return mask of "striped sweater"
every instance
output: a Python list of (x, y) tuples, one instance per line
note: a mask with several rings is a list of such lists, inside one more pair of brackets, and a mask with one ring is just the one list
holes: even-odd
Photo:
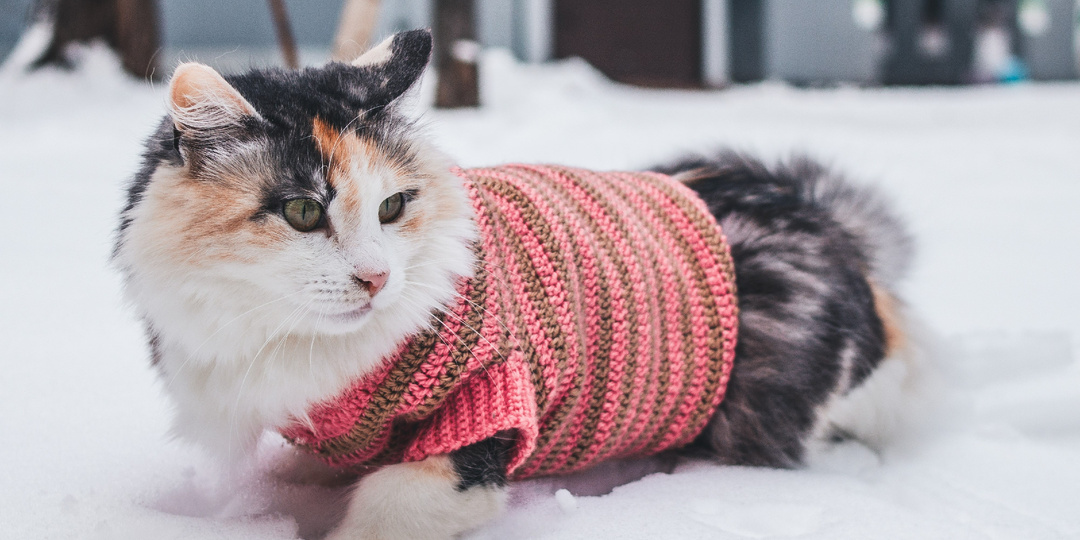
[(702, 430), (721, 401), (732, 367), (737, 326), (733, 268), (728, 246), (717, 223), (694, 193), (671, 178), (653, 173), (601, 173), (561, 167), (516, 165), (456, 171), (466, 183), (480, 234), (476, 275), (460, 284), (457, 303), (435, 316), (429, 330), (409, 338), (377, 371), (355, 382), (342, 395), (312, 407), (309, 423), (295, 423), (281, 432), (291, 441), (311, 450), (331, 465), (360, 469), (443, 454), (496, 435), (515, 437), (508, 473), (517, 478), (575, 471), (609, 458), (646, 455), (689, 443)]

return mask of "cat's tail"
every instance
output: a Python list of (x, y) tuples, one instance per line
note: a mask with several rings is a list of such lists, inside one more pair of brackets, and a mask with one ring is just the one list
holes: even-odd
[(851, 436), (879, 450), (895, 446), (901, 437), (924, 431), (930, 424), (929, 413), (937, 404), (940, 384), (935, 366), (939, 348), (938, 337), (917, 315), (903, 299), (897, 288), (910, 272), (914, 255), (914, 241), (903, 220), (895, 213), (892, 203), (881, 190), (869, 185), (856, 184), (811, 159), (800, 156), (776, 167), (775, 174), (790, 179), (797, 188), (800, 199), (823, 209), (852, 236), (866, 259), (866, 275), (874, 294), (875, 309), (885, 329), (886, 355), (868, 376), (844, 391), (821, 412), (827, 423), (825, 437)]
[(901, 299), (897, 288), (911, 268), (914, 246), (912, 237), (884, 194), (871, 186), (855, 184), (807, 157), (797, 156), (773, 167), (739, 153), (722, 152), (712, 157), (687, 159), (669, 166), (654, 169), (690, 183), (703, 179), (721, 182), (729, 187), (710, 184), (725, 193), (726, 211), (736, 212), (745, 207), (768, 207), (783, 216), (784, 208), (811, 207), (831, 218), (853, 240), (866, 279), (873, 293), (874, 306), (885, 333), (885, 357), (872, 367), (868, 376), (855, 378), (843, 377), (835, 395), (819, 412), (819, 421), (810, 440), (803, 441), (813, 451), (815, 437), (819, 442), (849, 435), (878, 448), (920, 423), (931, 400), (928, 396), (934, 380), (928, 359), (935, 340)]
[(878, 189), (854, 184), (817, 162), (805, 156), (796, 156), (773, 167), (768, 167), (761, 161), (733, 151), (723, 151), (711, 157), (693, 157), (665, 166), (652, 169), (690, 182), (697, 178), (714, 177), (736, 182), (752, 179), (757, 182), (767, 182), (782, 192), (781, 196), (794, 197), (799, 204), (815, 206), (823, 210), (855, 239), (868, 264), (867, 275), (871, 282), (893, 292), (910, 270), (914, 250), (912, 238), (903, 222), (893, 210), (890, 203)]

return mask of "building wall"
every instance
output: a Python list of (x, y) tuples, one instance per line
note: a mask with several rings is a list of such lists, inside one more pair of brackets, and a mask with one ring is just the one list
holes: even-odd
[[(809, 84), (836, 81), (871, 82), (879, 80), (879, 63), (883, 45), (874, 33), (858, 26), (852, 18), (852, 0), (703, 0), (703, 77), (708, 84), (720, 85), (729, 80), (777, 79)], [(162, 17), (163, 66), (174, 65), (178, 60), (194, 58), (239, 69), (264, 63), (278, 63), (276, 38), (266, 0), (159, 0)], [(554, 0), (475, 0), (478, 38), (483, 45), (510, 48), (523, 60), (542, 61), (552, 57)], [(1075, 78), (1078, 58), (1070, 44), (1075, 37), (1077, 0), (1046, 0), (1051, 9), (1051, 25), (1047, 35), (1027, 38), (1024, 44), (1034, 78)], [(304, 62), (321, 64), (336, 32), (342, 0), (285, 0)], [(399, 30), (431, 26), (431, 0), (383, 0), (374, 37), (381, 38)], [(32, 0), (0, 0), (0, 60), (8, 54), (23, 31)], [(745, 66), (746, 47), (731, 49), (749, 29), (756, 53), (751, 57), (754, 77), (738, 77)], [(752, 7), (761, 28), (729, 23), (748, 10), (739, 7)]]
[(766, 77), (803, 84), (842, 81), (867, 83), (877, 79), (879, 47), (875, 33), (857, 26), (853, 17), (852, 0), (767, 0), (764, 7), (765, 39), (763, 45)]
[(0, 0), (0, 62), (10, 52), (24, 30), (30, 6), (32, 0)]
[[(272, 24), (265, 0), (166, 0), (163, 5), (164, 44), (170, 48), (239, 46), (270, 48), (276, 45)], [(548, 8), (551, 0), (475, 0), (478, 40), (486, 46), (512, 48), (522, 59), (535, 59), (537, 44), (529, 23), (537, 21), (531, 16)], [(336, 30), (342, 0), (286, 0), (298, 44), (303, 47), (329, 48)], [(376, 40), (400, 30), (432, 26), (432, 8), (430, 0), (383, 0), (375, 33)], [(540, 50), (539, 59), (547, 58)]]
[[(277, 41), (266, 0), (158, 0), (161, 11), (163, 60), (167, 65), (189, 57), (241, 69), (252, 62), (247, 58), (256, 58), (255, 64), (276, 61)], [(550, 9), (550, 0), (476, 0), (478, 41), (488, 46), (511, 48), (523, 59), (543, 60), (547, 58), (548, 41), (536, 35), (550, 18), (542, 16), (543, 9)], [(330, 49), (337, 26), (343, 0), (285, 0), (298, 46), (303, 50), (316, 51)], [(431, 26), (432, 8), (430, 0), (383, 0), (374, 38), (379, 39), (401, 30)], [(6, 56), (25, 29), (26, 15), (33, 0), (0, 0), (0, 59)], [(226, 57), (217, 62), (206, 54), (227, 50)], [(316, 53), (310, 60), (317, 62), (326, 60)]]
[[(257, 47), (274, 47), (276, 43), (271, 15), (266, 0), (162, 0), (160, 4), (163, 26), (163, 44), (167, 47), (225, 47), (234, 46)], [(298, 45), (329, 47), (336, 29), (341, 4), (340, 0), (287, 0), (286, 4)]]
[(1025, 37), (1023, 45), (1030, 75), (1034, 80), (1045, 80), (1075, 79), (1078, 74), (1076, 43), (1078, 27), (1078, 6), (1079, 2), (1072, 0), (1048, 0), (1046, 4), (1049, 18), (1047, 27), (1041, 35)]

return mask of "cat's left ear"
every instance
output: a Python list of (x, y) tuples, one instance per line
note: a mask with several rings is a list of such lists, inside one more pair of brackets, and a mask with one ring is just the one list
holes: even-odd
[(430, 30), (419, 29), (398, 33), (388, 38), (353, 61), (351, 65), (360, 69), (363, 76), (363, 86), (357, 89), (362, 93), (361, 104), (364, 109), (380, 109), (391, 103), (415, 84), (422, 74), (430, 58), (432, 47), (432, 36)]
[(177, 129), (182, 132), (202, 132), (211, 133), (233, 126), (239, 126), (245, 117), (260, 117), (253, 106), (223, 77), (211, 67), (190, 61), (177, 67), (169, 84), (169, 112)]

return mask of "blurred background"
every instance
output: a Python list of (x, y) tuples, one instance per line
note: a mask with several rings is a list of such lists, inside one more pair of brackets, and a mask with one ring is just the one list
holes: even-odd
[(509, 48), (520, 61), (535, 62), (579, 56), (616, 81), (655, 87), (720, 87), (733, 83), (779, 80), (798, 85), (948, 85), (1024, 80), (1064, 80), (1078, 77), (1078, 0), (497, 0), (291, 0), (0, 0), (0, 58), (10, 52), (27, 26), (37, 20), (56, 20), (57, 39), (66, 43), (102, 37), (124, 52), (130, 73), (147, 75), (146, 65), (173, 66), (179, 59), (197, 57), (225, 70), (288, 61), (289, 49), (298, 50), (301, 63), (322, 63), (331, 50), (361, 51), (371, 40), (405, 28), (439, 27), (438, 21), (459, 18), (448, 35), (484, 46)]
[(1077, 80), (1077, 0), (0, 0), (0, 262), (0, 537), (85, 540), (184, 539), (318, 540), (332, 523), (341, 491), (264, 482), (261, 475), (231, 487), (199, 451), (169, 439), (171, 412), (149, 360), (142, 323), (122, 299), (119, 273), (109, 263), (119, 210), (148, 137), (165, 114), (167, 76), (180, 60), (197, 60), (233, 73), (260, 66), (319, 65), (331, 58), (348, 59), (398, 29), (433, 27), (437, 43), (433, 67), (403, 106), (429, 140), (464, 167), (520, 162), (561, 164), (601, 170), (646, 168), (731, 147), (774, 163), (804, 152), (860, 184), (876, 184), (893, 202), (916, 238), (918, 257), (900, 292), (924, 327), (914, 337), (930, 351), (939, 402), (917, 422), (915, 433), (882, 452), (847, 442), (800, 471), (692, 466), (627, 484), (602, 497), (579, 497), (569, 510), (552, 495), (563, 479), (522, 485), (506, 518), (467, 537), (471, 540), (615, 538), (678, 540), (689, 538), (923, 539), (1080, 538), (1080, 248), (1080, 84)]

